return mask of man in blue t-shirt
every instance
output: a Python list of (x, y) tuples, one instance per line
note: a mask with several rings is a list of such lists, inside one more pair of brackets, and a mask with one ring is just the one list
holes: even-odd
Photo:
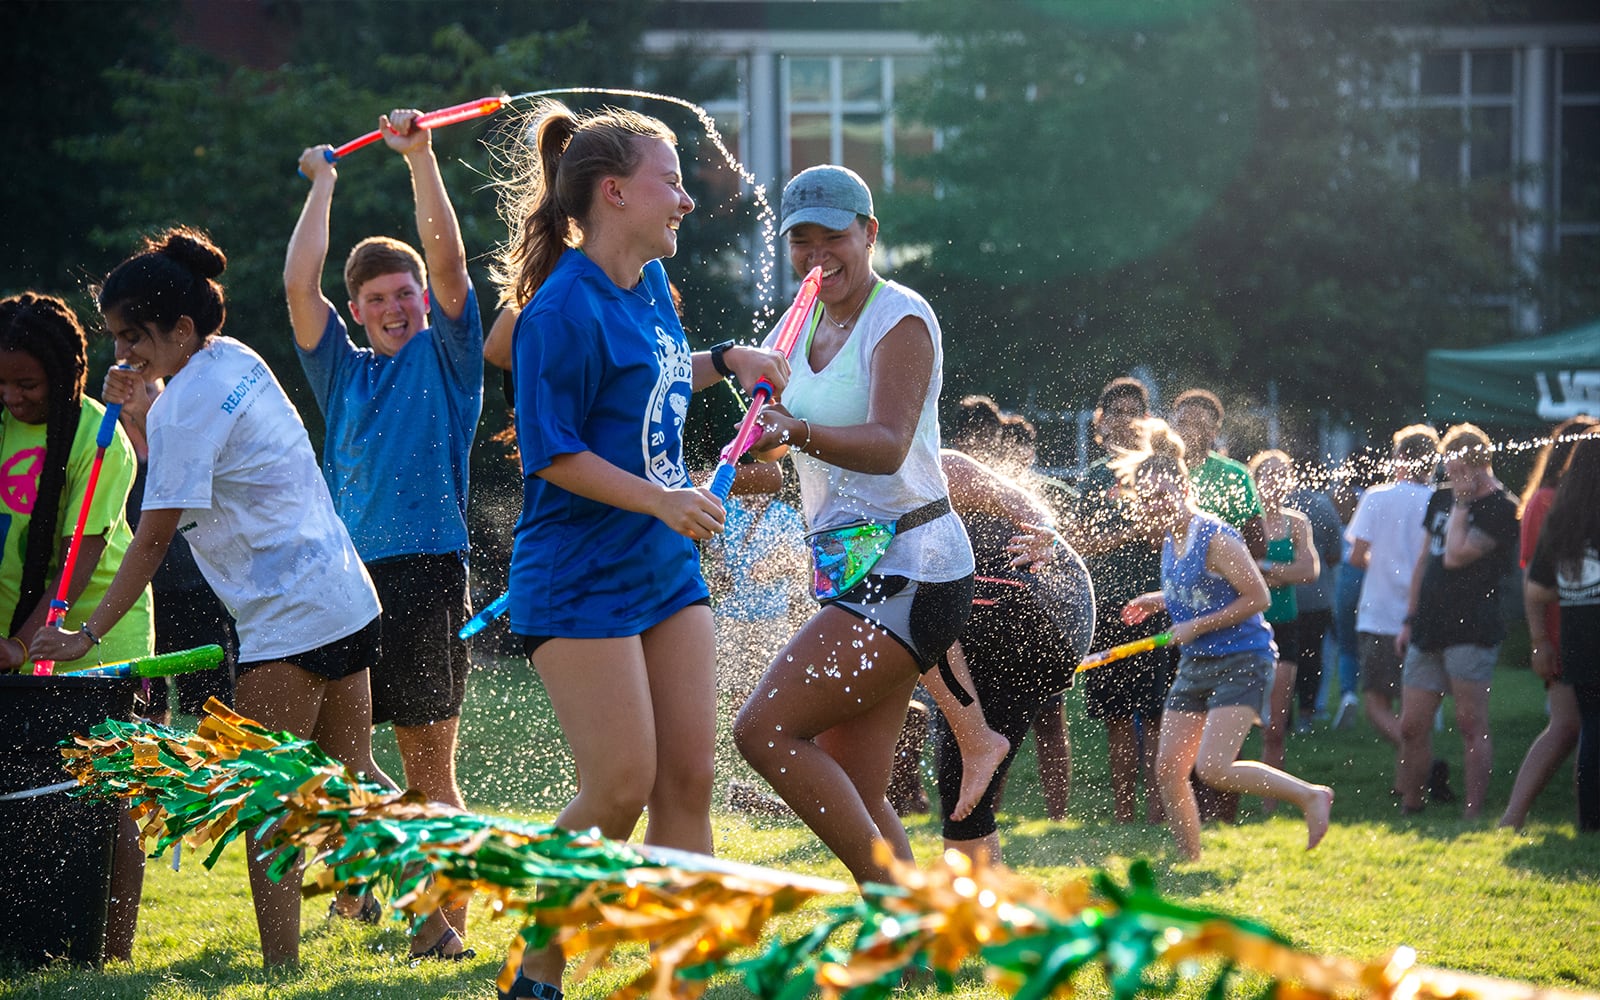
[(342, 318), (320, 287), (329, 244), (329, 218), (337, 171), (320, 146), (304, 151), (299, 164), (312, 185), (288, 248), (283, 275), (297, 351), (327, 425), (322, 464), (334, 503), (373, 579), (383, 605), (381, 662), (371, 667), (373, 723), (393, 722), (408, 786), (443, 804), (463, 805), (455, 774), (457, 732), (469, 663), (466, 645), (456, 635), (469, 613), (466, 569), (469, 454), (482, 406), (482, 322), (456, 217), (425, 128), (416, 127), (416, 110), (397, 110), (379, 120), (383, 139), (409, 166), (424, 260), (410, 245), (388, 237), (366, 238), (351, 251), (344, 268), (351, 316), (365, 332), (368, 347), (352, 344)]

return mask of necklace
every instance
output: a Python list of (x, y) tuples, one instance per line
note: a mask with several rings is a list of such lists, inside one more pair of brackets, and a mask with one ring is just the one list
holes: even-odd
[(862, 296), (861, 300), (848, 318), (842, 322), (834, 319), (829, 315), (825, 306), (822, 311), (825, 318), (834, 326), (842, 330), (848, 328), (858, 316), (871, 296), (870, 290), (873, 284), (869, 283)]
[(641, 270), (639, 281), (633, 286), (625, 288), (631, 293), (652, 308), (654, 307), (655, 303), (654, 297), (649, 292), (644, 280), (643, 272)]

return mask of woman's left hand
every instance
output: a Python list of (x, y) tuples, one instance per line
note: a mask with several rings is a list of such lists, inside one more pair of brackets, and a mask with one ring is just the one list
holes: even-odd
[(726, 350), (723, 355), (724, 363), (733, 371), (741, 386), (748, 392), (760, 381), (764, 379), (773, 387), (772, 400), (780, 399), (789, 379), (790, 367), (788, 360), (775, 350), (759, 347), (737, 345)]
[(1175, 624), (1171, 630), (1172, 642), (1180, 646), (1189, 644), (1202, 634), (1195, 619)]
[(762, 431), (761, 435), (752, 445), (750, 450), (758, 455), (778, 448), (802, 443), (805, 435), (802, 422), (790, 414), (782, 405), (773, 403), (764, 407), (759, 415), (758, 424)]
[(77, 660), (88, 654), (94, 644), (80, 631), (70, 631), (56, 627), (43, 627), (38, 630), (28, 643), (31, 657), (36, 662), (41, 660), (63, 662)]
[(1012, 537), (1007, 544), (1007, 552), (1013, 556), (1009, 564), (1013, 568), (1025, 567), (1031, 572), (1037, 572), (1055, 558), (1059, 545), (1064, 544), (1058, 532), (1052, 527), (1023, 523), (1021, 527), (1021, 533)]

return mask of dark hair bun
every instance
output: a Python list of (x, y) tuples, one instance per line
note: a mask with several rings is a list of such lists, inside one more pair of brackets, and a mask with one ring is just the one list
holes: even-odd
[(151, 242), (152, 250), (170, 258), (201, 278), (214, 279), (220, 276), (226, 268), (227, 260), (222, 251), (214, 245), (204, 233), (190, 227), (175, 227)]

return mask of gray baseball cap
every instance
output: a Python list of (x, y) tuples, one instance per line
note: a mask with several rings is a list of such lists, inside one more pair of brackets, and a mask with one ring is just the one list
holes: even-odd
[(846, 167), (835, 165), (819, 165), (803, 170), (788, 182), (782, 194), (780, 236), (799, 224), (814, 223), (831, 230), (845, 230), (859, 216), (874, 217), (871, 192), (860, 176)]

